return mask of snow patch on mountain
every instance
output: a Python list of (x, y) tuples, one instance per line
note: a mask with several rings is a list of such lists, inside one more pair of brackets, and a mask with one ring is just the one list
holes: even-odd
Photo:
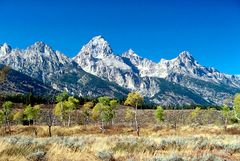
[[(116, 95), (121, 96), (126, 94), (127, 90), (113, 83), (105, 81), (86, 72), (75, 62), (71, 59), (61, 53), (61, 52), (53, 50), (51, 47), (43, 42), (36, 42), (36, 43), (23, 50), (18, 49), (14, 49), (10, 51), (4, 57), (0, 57), (0, 63), (8, 66), (37, 80), (49, 85), (54, 89), (62, 91), (64, 90), (69, 92), (71, 94), (89, 96), (94, 96), (107, 95), (112, 97)], [(103, 52), (108, 52), (108, 49), (104, 50), (102, 47)], [(99, 41), (102, 39), (98, 37)], [(107, 44), (101, 43), (103, 45)], [(95, 41), (92, 43), (96, 43)]]
[(72, 60), (59, 52), (54, 51), (51, 47), (42, 42), (37, 42), (24, 50), (15, 49), (13, 50), (8, 50), (9, 52), (3, 57), (1, 57), (1, 61), (3, 64), (11, 66), (12, 68), (30, 76), (36, 79), (40, 80), (44, 82), (49, 77), (53, 75), (57, 72), (61, 72), (61, 68), (66, 68), (68, 64), (72, 62)]
[[(144, 95), (148, 97), (154, 97), (154, 95), (158, 93), (161, 88), (158, 84), (160, 82), (153, 81), (153, 79), (158, 78), (163, 78), (168, 81), (177, 83), (189, 89), (193, 90), (197, 93), (202, 94), (205, 92), (210, 93), (208, 88), (205, 90), (199, 89), (202, 88), (191, 83), (191, 86), (186, 86), (186, 81), (184, 85), (182, 78), (188, 77), (203, 81), (204, 82), (215, 83), (218, 85), (224, 84), (231, 87), (236, 88), (240, 88), (240, 81), (239, 77), (220, 73), (217, 69), (205, 67), (200, 65), (188, 51), (184, 51), (179, 54), (176, 58), (169, 60), (161, 59), (159, 63), (154, 62), (148, 59), (141, 57), (137, 54), (131, 49), (130, 49), (121, 55), (114, 54), (109, 44), (104, 40), (102, 36), (95, 37), (87, 43), (73, 60), (77, 62), (84, 70), (97, 76), (112, 82), (119, 84), (121, 86), (135, 91), (135, 90), (139, 91)], [(147, 77), (150, 79), (145, 79)], [(218, 102), (214, 100), (216, 103)]]
[(12, 49), (11, 46), (6, 43), (2, 44), (4, 45), (0, 45), (0, 58), (4, 58), (6, 56), (10, 53)]
[(120, 56), (114, 54), (109, 44), (104, 40), (102, 36), (99, 36), (95, 37), (86, 44), (77, 55), (77, 56), (72, 59), (79, 64), (83, 70), (97, 76), (112, 82), (114, 82), (118, 84), (123, 87), (131, 89), (135, 89), (135, 80), (133, 79), (137, 78), (136, 74), (134, 73), (131, 65), (126, 63), (124, 59)]
[(87, 43), (72, 60), (60, 52), (54, 50), (48, 45), (43, 42), (37, 42), (26, 49), (22, 50), (18, 49), (13, 49), (7, 44), (0, 45), (0, 63), (11, 67), (16, 70), (36, 79), (49, 84), (55, 89), (60, 90), (66, 90), (73, 94), (86, 95), (103, 95), (108, 93), (115, 94), (124, 94), (127, 90), (134, 91), (138, 91), (155, 103), (168, 104), (183, 104), (184, 102), (188, 104), (197, 103), (221, 104), (223, 99), (231, 96), (240, 89), (240, 76), (224, 74), (213, 68), (205, 67), (199, 64), (188, 51), (184, 51), (175, 58), (170, 60), (162, 59), (158, 63), (142, 57), (130, 49), (121, 55), (115, 54), (107, 41), (101, 36), (96, 36)]

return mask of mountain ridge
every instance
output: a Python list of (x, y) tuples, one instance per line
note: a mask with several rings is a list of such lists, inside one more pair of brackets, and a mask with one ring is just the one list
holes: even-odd
[[(239, 77), (233, 75), (229, 75), (221, 73), (217, 70), (215, 68), (211, 68), (200, 65), (190, 53), (191, 52), (185, 51), (181, 52), (176, 58), (170, 60), (162, 59), (157, 63), (151, 60), (142, 57), (137, 54), (131, 49), (121, 55), (113, 53), (113, 50), (107, 50), (112, 52), (107, 54), (103, 57), (93, 57), (98, 53), (103, 53), (100, 55), (104, 55), (104, 50), (98, 50), (103, 48), (100, 43), (94, 43), (101, 46), (97, 46), (92, 45), (92, 40), (90, 40), (80, 51), (77, 56), (72, 59), (80, 65), (84, 70), (101, 78), (107, 79), (109, 82), (113, 81), (121, 86), (130, 90), (136, 90), (140, 91), (143, 95), (148, 96), (154, 96), (153, 91), (144, 90), (143, 87), (145, 83), (143, 77), (156, 78), (162, 78), (171, 82), (177, 83), (191, 90), (198, 94), (203, 95), (204, 93), (208, 93), (217, 94), (213, 89), (207, 88), (207, 83), (213, 83), (219, 85), (223, 84), (231, 87), (235, 91), (240, 88), (240, 81)], [(183, 76), (187, 76), (206, 83), (202, 83), (201, 87), (196, 84), (190, 84), (193, 86), (186, 86), (181, 78)], [(226, 91), (223, 98), (214, 99), (216, 104), (220, 104), (223, 102), (221, 100), (232, 95), (227, 91)], [(104, 48), (111, 48), (107, 42), (108, 46)], [(88, 50), (84, 50), (86, 45)], [(201, 88), (208, 89), (204, 91)], [(159, 91), (154, 89), (155, 93)], [(93, 40), (97, 40), (94, 37)], [(90, 47), (95, 46), (92, 48)]]
[[(65, 90), (71, 94), (75, 94), (81, 96), (98, 96), (107, 94), (112, 97), (117, 96), (126, 95), (127, 91), (121, 87), (113, 83), (110, 83), (90, 74), (86, 72), (71, 59), (58, 51), (53, 50), (50, 46), (42, 42), (37, 42), (23, 50), (17, 49), (12, 50), (7, 56), (5, 53), (0, 53), (0, 55), (6, 55), (6, 56), (0, 58), (1, 63), (10, 67), (24, 74), (44, 83), (50, 85), (54, 89), (60, 91)], [(100, 83), (97, 84), (91, 83), (95, 81)]]
[[(101, 36), (96, 36), (89, 41), (86, 45), (84, 45), (76, 56), (71, 59), (60, 52), (54, 50), (48, 45), (43, 42), (37, 42), (25, 49), (13, 49), (7, 44), (0, 45), (0, 63), (6, 65), (33, 78), (48, 84), (58, 91), (67, 90), (69, 93), (81, 95), (108, 95), (109, 90), (111, 96), (118, 95), (126, 96), (129, 91), (137, 91), (155, 103), (162, 104), (180, 105), (185, 103), (188, 104), (221, 104), (224, 98), (230, 97), (234, 94), (230, 91), (238, 91), (240, 88), (240, 77), (233, 75), (224, 74), (213, 68), (206, 67), (199, 64), (191, 54), (187, 51), (183, 51), (175, 58), (170, 60), (162, 59), (157, 63), (151, 60), (142, 57), (135, 53), (131, 48), (127, 51), (119, 55), (114, 53), (109, 43)], [(223, 91), (218, 89), (224, 85)], [(175, 91), (176, 87), (180, 91)]]

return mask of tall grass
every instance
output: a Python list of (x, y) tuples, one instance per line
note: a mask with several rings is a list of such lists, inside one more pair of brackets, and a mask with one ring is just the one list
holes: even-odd
[(46, 137), (44, 138), (37, 138), (29, 136), (8, 136), (0, 138), (0, 160), (16, 160), (20, 161), (31, 160), (49, 160), (53, 161), (66, 160), (109, 160), (131, 160), (156, 161), (161, 160), (172, 161), (191, 160), (195, 161), (202, 160), (210, 161), (230, 160), (239, 160), (240, 156), (240, 136), (223, 135), (219, 136), (213, 135), (199, 136), (201, 135), (185, 136), (174, 136), (176, 135), (161, 137), (163, 136), (144, 136), (140, 137), (121, 135), (103, 136), (105, 135), (90, 134), (92, 135), (87, 135), (71, 137), (67, 136), (55, 136), (51, 138)]

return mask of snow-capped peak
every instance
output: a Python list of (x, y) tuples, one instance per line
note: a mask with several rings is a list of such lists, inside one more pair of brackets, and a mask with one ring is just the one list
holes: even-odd
[(124, 57), (129, 58), (135, 57), (133, 58), (140, 58), (140, 56), (135, 53), (132, 49), (130, 49), (121, 55)]
[(138, 57), (138, 55), (131, 49), (130, 49), (126, 52), (130, 55), (136, 57)]
[(53, 49), (48, 45), (41, 41), (37, 41), (39, 42), (35, 42), (34, 44), (27, 48), (27, 50), (31, 50), (38, 51), (42, 53), (45, 53), (47, 51), (53, 52)]
[(94, 37), (89, 41), (96, 41), (100, 42), (100, 41), (104, 43), (106, 43), (106, 42), (103, 36), (101, 35), (99, 35)]
[[(10, 46), (6, 44), (0, 45), (0, 59), (1, 63), (10, 66), (10, 67), (38, 80), (51, 84), (53, 88), (61, 90), (65, 88), (70, 91), (76, 91), (84, 86), (81, 86), (76, 85), (75, 79), (78, 83), (80, 76), (85, 85), (89, 78), (81, 75), (82, 69), (89, 73), (108, 81), (113, 82), (127, 89), (140, 91), (145, 96), (157, 101), (162, 100), (167, 102), (178, 101), (183, 98), (185, 99), (185, 96), (174, 99), (175, 95), (180, 96), (182, 92), (175, 92), (179, 89), (170, 89), (172, 88), (176, 88), (167, 82), (170, 81), (178, 84), (205, 98), (209, 97), (208, 101), (218, 104), (221, 103), (222, 98), (226, 96), (231, 95), (231, 91), (227, 89), (226, 92), (219, 92), (217, 87), (215, 91), (215, 86), (209, 86), (205, 83), (209, 82), (215, 84), (216, 86), (224, 84), (230, 87), (240, 88), (240, 77), (224, 74), (219, 72), (215, 69), (202, 66), (198, 63), (188, 51), (184, 51), (175, 58), (171, 60), (162, 59), (158, 64), (148, 59), (140, 57), (131, 49), (121, 55), (114, 55), (110, 46), (106, 40), (101, 36), (95, 36), (83, 47), (77, 56), (73, 58), (74, 62), (70, 59), (58, 51), (54, 50), (43, 42), (37, 42), (26, 49), (21, 50), (16, 48), (12, 50)], [(166, 82), (159, 78), (167, 79)], [(61, 80), (66, 80), (62, 84)], [(164, 99), (165, 95), (167, 99)], [(74, 76), (79, 74), (79, 76)], [(180, 90), (185, 90), (181, 88)]]
[(100, 36), (96, 36), (91, 39), (88, 44), (90, 44), (96, 46), (109, 46), (108, 42), (105, 40), (103, 36), (99, 35)]
[(7, 54), (5, 53), (10, 53), (12, 49), (11, 46), (6, 43), (2, 44), (4, 45), (0, 45), (0, 50), (2, 54), (4, 53)]
[(191, 52), (185, 51), (184, 51), (179, 54), (178, 59), (185, 60), (194, 61), (194, 57), (189, 53)]
[(78, 55), (74, 59), (80, 55), (80, 54), (84, 54), (84, 55), (96, 58), (100, 58), (100, 59), (107, 56), (112, 54), (112, 50), (108, 42), (101, 36), (96, 36), (93, 38), (84, 46), (82, 48)]
[(53, 50), (50, 46), (47, 45), (43, 42), (37, 42), (23, 50), (17, 49), (13, 49), (10, 53), (3, 57), (0, 56), (0, 62), (4, 64), (9, 66), (14, 69), (22, 72), (27, 75), (44, 82), (50, 77), (53, 73), (60, 72), (63, 70), (68, 69), (68, 67), (72, 67), (74, 65), (71, 59), (65, 56), (58, 51)]

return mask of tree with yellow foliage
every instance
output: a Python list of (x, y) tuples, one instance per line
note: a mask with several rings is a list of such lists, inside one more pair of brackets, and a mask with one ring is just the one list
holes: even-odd
[(135, 108), (135, 114), (134, 118), (135, 122), (135, 127), (138, 134), (139, 136), (139, 126), (137, 118), (137, 114), (138, 106), (142, 104), (144, 100), (144, 98), (137, 92), (133, 92), (129, 93), (125, 102), (124, 101), (124, 105), (129, 106), (134, 106)]
[(234, 106), (233, 106), (235, 117), (239, 122), (240, 120), (240, 93), (239, 93), (235, 95), (234, 100)]

